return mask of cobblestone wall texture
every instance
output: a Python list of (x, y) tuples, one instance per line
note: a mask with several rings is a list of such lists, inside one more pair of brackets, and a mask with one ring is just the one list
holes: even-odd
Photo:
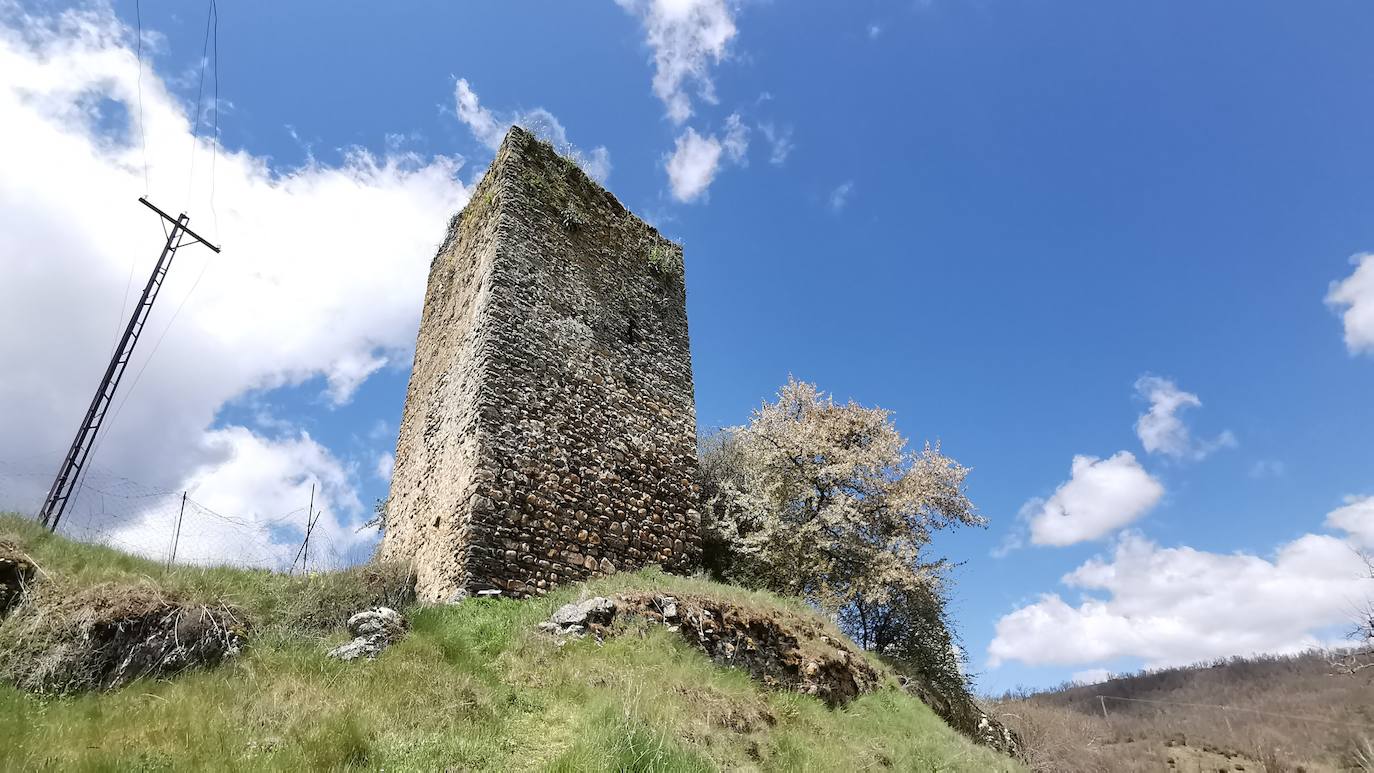
[(576, 167), (522, 129), (512, 128), (467, 207), (454, 220), (432, 265), (397, 448), (380, 557), (413, 562), (421, 598), (438, 602), (486, 590), (520, 598), (541, 594), (556, 585), (656, 563), (676, 572), (694, 567), (700, 554), (694, 403), (681, 248), (663, 238)]

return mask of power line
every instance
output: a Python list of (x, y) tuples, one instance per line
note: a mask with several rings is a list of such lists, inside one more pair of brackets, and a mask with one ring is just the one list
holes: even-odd
[(136, 0), (136, 12), (137, 34), (136, 42), (138, 67), (137, 76), (137, 95), (139, 115), (139, 126), (143, 161), (145, 184), (144, 196), (148, 196), (150, 192), (150, 180), (147, 150), (142, 91), (141, 85), (143, 70), (142, 47), (143, 37), (141, 19), (141, 0)]
[(191, 148), (187, 194), (187, 206), (189, 207), (193, 188), (196, 148), (201, 120), (201, 108), (206, 68), (209, 60), (209, 47), (212, 29), (212, 20), (217, 16), (216, 3), (212, 0), (207, 5), (207, 16), (201, 61), (201, 65), (195, 109), (192, 118), (192, 128)]
[[(136, 0), (136, 13), (137, 35), (136, 40), (138, 125), (140, 137), (145, 185), (144, 198), (148, 197), (150, 190), (150, 181), (142, 90), (141, 86), (143, 71), (142, 45), (143, 39), (141, 19), (141, 0)], [(134, 273), (135, 259), (131, 256), (129, 262), (129, 270), (120, 312), (117, 318), (112, 345), (112, 353), (119, 344), (121, 328)]]
[(210, 206), (216, 235), (219, 236), (219, 228), (215, 203), (215, 175), (218, 145), (219, 130), (218, 123), (219, 88), (218, 83), (218, 19), (217, 0), (211, 0), (214, 22), (213, 28), (214, 50), (213, 68), (214, 78), (213, 84), (214, 94), (213, 110), (214, 114), (210, 187)]

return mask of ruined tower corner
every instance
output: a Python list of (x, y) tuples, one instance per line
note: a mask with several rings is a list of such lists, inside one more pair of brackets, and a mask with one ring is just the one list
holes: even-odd
[(570, 160), (522, 129), (512, 127), (464, 211), (453, 221), (431, 268), (397, 449), (380, 557), (414, 564), (421, 598), (434, 601), (486, 591), (517, 597), (537, 596), (558, 585), (657, 563), (674, 572), (695, 568), (700, 556), (695, 420), (682, 249), (638, 218)]

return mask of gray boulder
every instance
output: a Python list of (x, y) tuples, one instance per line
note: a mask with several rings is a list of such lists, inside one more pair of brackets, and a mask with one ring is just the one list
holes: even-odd
[(579, 636), (583, 635), (590, 629), (604, 628), (612, 623), (617, 611), (617, 603), (611, 599), (603, 597), (593, 597), (582, 601), (569, 603), (555, 611), (548, 621), (540, 624), (541, 629), (553, 634)]
[(406, 626), (403, 617), (395, 610), (385, 607), (375, 607), (352, 615), (347, 622), (347, 627), (350, 633), (360, 637), (386, 633), (404, 633)]
[(385, 607), (375, 607), (355, 614), (349, 618), (347, 625), (349, 632), (357, 638), (336, 648), (328, 653), (328, 657), (345, 661), (351, 661), (359, 658), (374, 659), (389, 646), (404, 637), (408, 626), (404, 618), (395, 610)]

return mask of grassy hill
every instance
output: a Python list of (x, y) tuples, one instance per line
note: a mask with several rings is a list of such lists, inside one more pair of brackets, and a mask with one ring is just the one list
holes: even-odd
[[(471, 600), (455, 606), (404, 606), (412, 631), (373, 663), (327, 660), (324, 652), (349, 638), (340, 623), (348, 614), (396, 591), (384, 568), (302, 577), (228, 568), (164, 567), (117, 551), (49, 536), (29, 520), (0, 515), (0, 533), (40, 567), (39, 591), (48, 597), (115, 605), (133, 589), (233, 610), (247, 632), (243, 652), (218, 666), (193, 669), (166, 680), (143, 679), (115, 690), (43, 696), (0, 684), (0, 769), (209, 770), (317, 769), (618, 771), (623, 770), (1017, 770), (1021, 766), (956, 734), (919, 701), (891, 685), (834, 710), (812, 697), (766, 689), (738, 670), (718, 666), (660, 625), (633, 627), (601, 643), (589, 638), (560, 644), (535, 629), (554, 609), (584, 592), (602, 595), (635, 590), (722, 596), (757, 608), (811, 614), (794, 601), (646, 570), (563, 590), (537, 601)], [(0, 674), (53, 645), (34, 633), (36, 616), (12, 612), (0, 626)]]
[(1310, 652), (1298, 655), (1232, 659), (1113, 678), (1099, 684), (1065, 686), (1045, 692), (1007, 696), (996, 703), (993, 712), (1021, 735), (1034, 769), (1089, 771), (1259, 771), (1374, 771), (1374, 669), (1352, 675), (1335, 673), (1326, 652)]

